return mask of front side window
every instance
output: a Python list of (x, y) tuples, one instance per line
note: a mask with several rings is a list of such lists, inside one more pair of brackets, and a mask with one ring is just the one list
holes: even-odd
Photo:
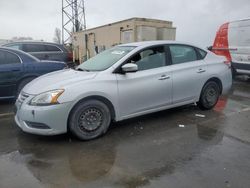
[(136, 47), (126, 46), (116, 46), (116, 47), (109, 49), (89, 59), (77, 67), (77, 70), (90, 71), (102, 71), (107, 69), (113, 65), (126, 55)]
[(6, 51), (0, 51), (0, 64), (13, 64), (20, 63), (20, 60), (17, 55), (11, 53)]
[(169, 46), (172, 58), (172, 64), (179, 64), (194, 61), (198, 60), (196, 52), (194, 48), (190, 46), (180, 45), (171, 45)]
[(136, 54), (126, 62), (129, 63), (134, 63), (138, 65), (138, 71), (140, 71), (152, 69), (165, 66), (166, 64), (166, 58), (164, 45), (159, 47), (153, 47), (145, 50)]

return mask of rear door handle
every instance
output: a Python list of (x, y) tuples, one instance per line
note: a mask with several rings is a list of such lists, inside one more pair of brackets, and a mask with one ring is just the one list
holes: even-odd
[(170, 79), (170, 76), (164, 75), (162, 75), (159, 79), (159, 80), (163, 80)]
[(207, 71), (203, 69), (198, 69), (197, 73), (203, 73)]

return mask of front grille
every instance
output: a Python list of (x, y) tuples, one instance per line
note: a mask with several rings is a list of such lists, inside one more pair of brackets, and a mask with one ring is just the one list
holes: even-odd
[(19, 94), (18, 100), (17, 100), (19, 104), (22, 104), (28, 97), (29, 99), (29, 94), (22, 92)]

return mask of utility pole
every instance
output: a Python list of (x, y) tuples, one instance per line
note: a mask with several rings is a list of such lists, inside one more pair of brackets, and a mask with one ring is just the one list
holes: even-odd
[(62, 41), (64, 44), (68, 44), (71, 43), (72, 38), (72, 34), (73, 32), (77, 32), (82, 30), (86, 30), (86, 25), (85, 8), (85, 4), (84, 0), (62, 0)]

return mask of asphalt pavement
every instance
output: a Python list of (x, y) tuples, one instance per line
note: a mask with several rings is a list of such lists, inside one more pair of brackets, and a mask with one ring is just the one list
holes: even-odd
[(221, 188), (225, 187), (240, 188), (250, 188), (250, 79), (242, 77), (235, 80), (230, 94), (221, 98), (215, 109), (208, 111), (201, 111), (195, 105), (191, 105), (164, 111), (141, 117), (113, 124), (106, 135), (94, 141), (82, 142), (67, 134), (59, 136), (46, 137), (32, 135), (24, 133), (15, 125), (13, 117), (13, 101), (0, 101), (0, 188), (15, 188), (54, 187), (58, 188), (97, 187), (123, 187), (127, 188), (142, 187), (184, 188), (189, 187), (196, 188)]

